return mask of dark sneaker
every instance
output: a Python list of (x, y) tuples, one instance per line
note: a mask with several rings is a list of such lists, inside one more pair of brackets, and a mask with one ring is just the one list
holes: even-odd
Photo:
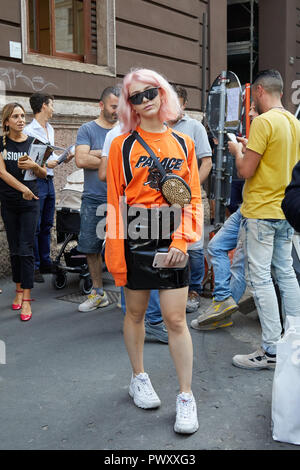
[(233, 322), (230, 317), (225, 318), (225, 319), (217, 321), (212, 321), (212, 322), (208, 324), (208, 323), (203, 325), (199, 324), (198, 319), (196, 319), (192, 320), (191, 325), (192, 328), (202, 331), (207, 331), (216, 330), (214, 329), (229, 327), (233, 325)]
[(145, 320), (145, 326), (146, 340), (153, 339), (166, 344), (168, 343), (168, 332), (165, 325), (163, 321), (157, 324), (152, 324), (147, 320)]
[(205, 312), (198, 316), (197, 320), (199, 325), (211, 324), (213, 322), (221, 320), (229, 316), (233, 313), (238, 310), (238, 306), (232, 297), (230, 297), (222, 301), (213, 300), (213, 302), (211, 305)]
[(237, 355), (233, 357), (232, 362), (234, 366), (245, 369), (252, 370), (275, 369), (276, 363), (276, 355), (272, 355), (267, 353), (261, 347), (258, 350), (251, 354), (247, 355)]
[(186, 308), (186, 313), (190, 313), (194, 312), (199, 309), (200, 303), (200, 296), (197, 292), (193, 291), (188, 292), (188, 296)]
[(36, 269), (34, 272), (34, 282), (39, 283), (44, 283), (45, 281), (39, 269)]

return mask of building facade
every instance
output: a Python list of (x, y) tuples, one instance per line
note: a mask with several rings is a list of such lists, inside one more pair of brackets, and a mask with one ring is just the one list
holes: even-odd
[[(300, 86), (300, 0), (85, 0), (12, 0), (1, 2), (0, 17), (0, 108), (8, 101), (19, 101), (26, 108), (28, 123), (32, 118), (29, 102), (30, 95), (38, 91), (50, 93), (55, 96), (55, 114), (51, 123), (55, 127), (56, 145), (67, 146), (75, 142), (77, 130), (81, 124), (97, 117), (99, 112), (98, 103), (101, 92), (105, 87), (118, 84), (130, 69), (136, 67), (153, 68), (165, 76), (169, 81), (186, 87), (188, 92), (188, 111), (200, 119), (205, 108), (207, 91), (220, 72), (227, 69), (227, 62), (239, 72), (238, 65), (228, 59), (228, 24), (238, 20), (242, 16), (231, 14), (236, 5), (249, 10), (254, 2), (258, 18), (250, 27), (256, 29), (258, 34), (257, 68), (278, 68), (282, 74), (286, 85), (285, 104), (292, 111), (295, 107), (294, 101)], [(76, 169), (74, 162), (56, 169), (55, 178), (57, 192), (64, 186), (66, 175)], [(0, 276), (9, 269), (6, 254), (0, 255)], [(6, 242), (3, 227), (0, 221), (0, 253), (5, 253)], [(249, 36), (253, 43), (255, 36)]]
[[(98, 117), (99, 112), (98, 102), (101, 92), (105, 87), (120, 83), (124, 75), (133, 67), (143, 67), (152, 68), (163, 74), (170, 82), (181, 84), (187, 88), (189, 96), (189, 109), (197, 115), (203, 110), (206, 91), (220, 68), (226, 67), (226, 31), (223, 19), (226, 15), (226, 3), (222, 0), (155, 0), (12, 0), (2, 3), (0, 13), (0, 79), (1, 107), (7, 102), (15, 100), (23, 104), (27, 112), (28, 122), (32, 118), (29, 102), (30, 95), (38, 91), (50, 93), (55, 96), (55, 113), (51, 122), (55, 129), (56, 144), (66, 146), (75, 142), (77, 130), (82, 123)], [(55, 169), (55, 182), (57, 193), (64, 186), (67, 174), (76, 169), (75, 162)], [(9, 268), (7, 257), (5, 234), (0, 224), (1, 263), (0, 275), (6, 273)]]

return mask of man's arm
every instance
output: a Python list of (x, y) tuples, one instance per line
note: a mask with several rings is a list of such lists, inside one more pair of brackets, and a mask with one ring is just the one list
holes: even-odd
[(195, 123), (194, 136), (195, 150), (198, 162), (200, 183), (202, 185), (207, 178), (211, 170), (212, 166), (211, 149), (208, 138), (206, 130), (202, 123), (196, 120), (193, 122)]
[(202, 185), (204, 183), (208, 176), (211, 170), (212, 166), (212, 158), (209, 156), (205, 156), (200, 159), (199, 175), (200, 183)]
[(100, 161), (98, 171), (98, 176), (100, 180), (101, 181), (106, 182), (107, 166), (108, 161), (108, 157), (104, 156), (103, 156)]
[(98, 170), (101, 160), (102, 152), (99, 148), (99, 150), (90, 150), (90, 149), (89, 145), (78, 145), (77, 147), (76, 145), (75, 155), (75, 159), (77, 167), (80, 168), (88, 169), (93, 170)]
[(229, 142), (228, 145), (230, 153), (235, 157), (235, 161), (237, 170), (239, 177), (247, 179), (254, 175), (259, 164), (261, 159), (261, 155), (247, 148), (246, 149), (244, 155), (242, 149), (242, 145), (238, 143)]

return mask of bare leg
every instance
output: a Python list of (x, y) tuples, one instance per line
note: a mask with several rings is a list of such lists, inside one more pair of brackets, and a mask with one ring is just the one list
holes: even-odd
[(23, 290), (20, 283), (16, 283), (16, 292), (15, 297), (13, 303), (16, 304), (22, 305), (23, 294)]
[(125, 299), (126, 303), (126, 314), (124, 320), (124, 339), (127, 350), (132, 367), (134, 376), (144, 372), (143, 355), (145, 331), (144, 326), (144, 318), (148, 304), (150, 293), (150, 291), (146, 290), (138, 291), (140, 290), (131, 290), (127, 288), (124, 288)]
[[(22, 304), (22, 308), (21, 313), (24, 314), (28, 314), (32, 313), (31, 308), (31, 302), (25, 302)], [(24, 289), (23, 292), (23, 299), (27, 299), (27, 300), (31, 299), (31, 290), (29, 289)]]
[(169, 347), (172, 358), (174, 362), (179, 382), (180, 392), (190, 393), (191, 390), (193, 359), (193, 348), (190, 333), (186, 321), (186, 305), (188, 293), (188, 287), (168, 290), (160, 290), (160, 299), (162, 314), (163, 317), (168, 330), (169, 340)]
[(93, 282), (93, 287), (95, 288), (99, 288), (103, 287), (102, 276), (102, 260), (101, 255), (100, 253), (96, 253), (94, 254), (86, 254), (89, 270), (91, 278)]

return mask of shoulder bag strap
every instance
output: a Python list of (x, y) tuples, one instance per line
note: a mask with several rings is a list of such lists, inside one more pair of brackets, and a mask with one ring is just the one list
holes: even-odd
[(165, 170), (161, 164), (158, 158), (153, 151), (149, 146), (139, 134), (137, 131), (133, 131), (132, 134), (136, 139), (145, 149), (153, 160), (155, 165), (163, 177), (164, 176), (166, 175), (166, 171)]

